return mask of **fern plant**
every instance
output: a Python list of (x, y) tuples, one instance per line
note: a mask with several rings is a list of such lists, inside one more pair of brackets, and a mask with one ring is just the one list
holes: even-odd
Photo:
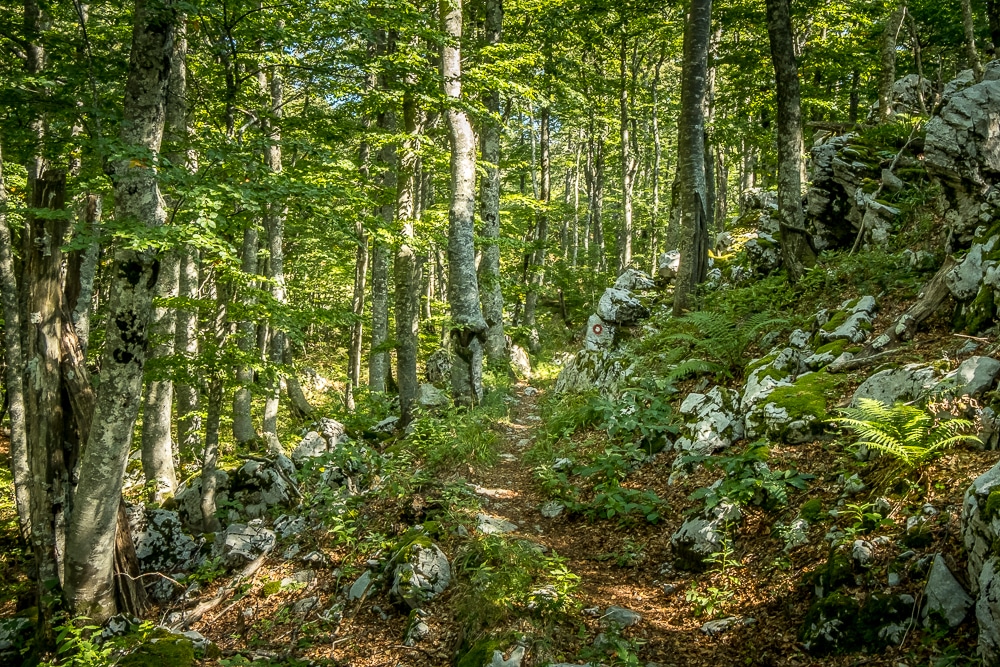
[(872, 399), (860, 399), (857, 408), (843, 408), (838, 411), (844, 416), (830, 421), (837, 425), (853, 430), (859, 439), (854, 446), (866, 446), (879, 453), (892, 457), (908, 467), (916, 467), (926, 462), (945, 449), (960, 442), (980, 442), (978, 438), (966, 432), (973, 426), (970, 421), (963, 419), (937, 419), (925, 410), (899, 402), (891, 406)]
[(730, 377), (737, 376), (745, 363), (748, 350), (764, 331), (787, 326), (788, 320), (774, 317), (772, 313), (762, 312), (739, 320), (726, 313), (707, 311), (695, 311), (677, 319), (679, 330), (667, 335), (664, 341), (668, 346), (685, 347), (690, 350), (689, 356), (695, 360), (696, 364), (688, 362), (683, 374), (694, 372), (713, 372)]

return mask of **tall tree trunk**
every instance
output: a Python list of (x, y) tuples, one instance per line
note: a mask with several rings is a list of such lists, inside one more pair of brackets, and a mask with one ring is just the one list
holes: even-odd
[[(510, 372), (510, 364), (506, 349), (503, 316), (503, 296), (501, 286), (499, 237), (500, 233), (500, 193), (501, 187), (500, 168), (501, 128), (498, 119), (500, 112), (500, 95), (498, 90), (491, 90), (484, 94), (484, 105), (490, 115), (484, 119), (481, 132), (483, 177), (481, 181), (480, 202), (480, 214), (482, 221), (482, 258), (479, 268), (479, 280), (481, 291), (482, 311), (487, 327), (485, 337), (485, 356), (490, 367), (505, 372)], [(485, 21), (485, 41), (488, 47), (496, 48), (500, 44), (503, 19), (503, 0), (486, 0)], [(495, 61), (495, 55), (489, 53), (489, 60)]]
[[(99, 389), (92, 428), (80, 464), (80, 479), (74, 500), (72, 519), (67, 537), (65, 594), (73, 611), (100, 623), (115, 613), (114, 557), (120, 493), (138, 409), (147, 344), (146, 329), (151, 312), (159, 267), (156, 253), (122, 249), (115, 255), (115, 274), (110, 303), (111, 321), (116, 324), (108, 328)], [(133, 154), (158, 153), (163, 133), (167, 83), (170, 75), (177, 10), (174, 0), (162, 0), (151, 6), (144, 0), (136, 0), (131, 57), (124, 104), (121, 142)], [(111, 164), (118, 220), (133, 220), (150, 229), (163, 225), (166, 216), (154, 167), (144, 161), (127, 159)]]
[(451, 313), (451, 338), (454, 353), (451, 373), (453, 397), (456, 404), (471, 406), (480, 403), (483, 394), (482, 381), (483, 342), (487, 325), (480, 308), (478, 283), (475, 264), (474, 227), (476, 168), (476, 138), (466, 113), (462, 108), (461, 84), (462, 80), (460, 41), (462, 36), (462, 0), (441, 0), (440, 11), (443, 32), (449, 39), (442, 49), (442, 74), (444, 91), (448, 104), (446, 113), (451, 150), (451, 201), (449, 212), (448, 260), (449, 266), (448, 297)]
[(14, 487), (15, 505), (22, 537), (30, 541), (31, 537), (31, 472), (28, 457), (28, 449), (25, 419), (24, 372), (24, 354), (22, 346), (22, 328), (18, 300), (18, 288), (14, 266), (12, 239), (6, 216), (7, 204), (7, 193), (3, 176), (3, 160), (0, 154), (0, 304), (3, 313), (6, 366), (6, 384), (10, 425), (10, 445), (11, 465)]
[(622, 204), (623, 208), (622, 221), (618, 241), (618, 273), (623, 271), (630, 265), (632, 258), (633, 210), (633, 195), (634, 181), (637, 167), (635, 157), (631, 151), (628, 84), (629, 72), (627, 64), (628, 48), (628, 36), (624, 25), (620, 43), (620, 93), (619, 98), (621, 171), (622, 183)]
[(177, 310), (175, 353), (183, 355), (185, 363), (185, 381), (177, 383), (175, 387), (178, 448), (180, 452), (193, 454), (201, 451), (201, 419), (199, 409), (199, 387), (195, 380), (197, 376), (191, 369), (191, 365), (197, 356), (199, 347), (198, 330), (198, 308), (188, 304), (200, 298), (199, 271), (199, 250), (189, 245), (183, 248), (179, 266), (179, 296), (186, 300), (187, 304)]
[(659, 89), (662, 66), (666, 56), (666, 49), (663, 48), (654, 70), (654, 75), (651, 87), (652, 105), (652, 131), (654, 146), (652, 177), (652, 192), (653, 198), (650, 221), (649, 241), (650, 249), (650, 275), (656, 275), (658, 261), (660, 194), (660, 177), (662, 158), (662, 143), (659, 125)]
[(985, 4), (991, 40), (992, 52), (992, 57), (996, 58), (1000, 57), (1000, 0), (986, 0)]
[(706, 204), (704, 107), (711, 26), (711, 0), (691, 0), (685, 28), (680, 117), (678, 131), (678, 174), (681, 193), (680, 210), (681, 246), (680, 264), (675, 286), (673, 310), (676, 316), (687, 310), (697, 284), (703, 281), (707, 270), (708, 238)]
[(412, 411), (418, 385), (417, 366), (419, 323), (419, 300), (420, 278), (418, 259), (414, 248), (415, 234), (414, 230), (417, 191), (416, 164), (420, 127), (415, 93), (412, 89), (414, 82), (411, 76), (407, 82), (408, 90), (404, 93), (403, 106), (403, 125), (407, 138), (399, 157), (398, 184), (396, 207), (396, 216), (401, 241), (395, 256), (394, 269), (396, 297), (395, 302), (397, 381), (399, 389), (400, 424), (405, 427), (412, 419)]
[[(237, 387), (233, 396), (232, 413), (232, 424), (233, 436), (238, 446), (246, 446), (257, 437), (252, 418), (252, 392), (251, 387), (254, 383), (254, 373), (250, 360), (256, 350), (257, 326), (254, 321), (248, 319), (238, 322), (237, 344), (243, 361), (236, 369)], [(255, 221), (249, 221), (244, 230), (241, 251), (241, 270), (246, 276), (246, 286), (242, 299), (246, 307), (251, 307), (255, 301), (253, 293), (256, 288), (256, 277), (258, 272), (259, 232)]]
[(576, 147), (575, 165), (573, 172), (573, 213), (572, 232), (571, 251), (570, 256), (571, 266), (576, 267), (578, 263), (579, 248), (580, 240), (580, 231), (579, 227), (580, 219), (579, 213), (580, 207), (580, 179), (582, 146), (579, 142)]
[[(268, 272), (273, 300), (281, 307), (287, 305), (287, 298), (284, 269), (284, 228), (287, 206), (278, 196), (269, 202), (266, 209), (265, 222), (269, 255)], [(283, 172), (280, 123), (283, 115), (283, 79), (278, 67), (272, 67), (270, 81), (270, 102), (269, 119), (265, 126), (268, 137), (266, 152), (267, 167), (271, 174), (278, 176)], [(281, 390), (281, 379), (275, 375), (265, 402), (263, 425), (263, 433), (277, 435), (277, 419)], [(286, 345), (287, 332), (275, 327), (270, 342), (270, 361), (277, 366), (283, 364)], [(290, 366), (285, 371), (289, 376), (294, 372)], [(267, 93), (266, 87), (262, 87), (262, 92)], [(308, 407), (307, 413), (311, 413), (312, 408)]]
[(97, 238), (99, 236), (102, 214), (102, 196), (88, 192), (83, 203), (85, 233), (94, 236), (81, 254), (78, 273), (79, 289), (71, 317), (83, 354), (86, 355), (89, 344), (95, 282), (100, 254), (100, 245)]
[(974, 18), (971, 5), (971, 0), (961, 0), (961, 4), (963, 27), (967, 57), (969, 67), (973, 70), (976, 81), (981, 81), (983, 76), (983, 69), (976, 44), (975, 37), (975, 27)]
[[(390, 371), (390, 354), (386, 347), (389, 339), (389, 249), (377, 233), (372, 241), (372, 316), (371, 349), (369, 357), (369, 389), (375, 392), (386, 392)], [(392, 230), (396, 212), (395, 205), (397, 199), (396, 150), (395, 143), (384, 142), (378, 154), (380, 192), (379, 197), (379, 209), (383, 231)], [(378, 112), (377, 126), (381, 132), (393, 135), (396, 131), (396, 119), (393, 111), (388, 109)], [(395, 37), (380, 31), (377, 36), (377, 53), (390, 54), (395, 51)], [(379, 86), (384, 92), (393, 83), (383, 74), (380, 78)]]
[[(151, 495), (153, 501), (159, 503), (174, 493), (177, 483), (174, 462), (175, 445), (172, 438), (173, 383), (170, 379), (159, 377), (148, 380), (144, 403), (141, 442), (141, 458), (147, 485), (152, 485)], [(176, 168), (186, 167), (184, 147), (187, 138), (186, 67), (187, 46), (184, 20), (180, 19), (177, 24), (165, 110), (164, 154), (168, 162)], [(150, 338), (154, 345), (150, 358), (161, 360), (171, 357), (175, 352), (177, 313), (175, 306), (162, 306), (155, 307), (150, 325)], [(179, 290), (180, 255), (172, 250), (162, 258), (156, 296), (161, 300), (177, 297)], [(176, 202), (170, 202), (169, 208), (176, 209)]]
[(806, 268), (815, 265), (815, 256), (805, 224), (801, 190), (802, 182), (804, 143), (802, 134), (798, 72), (794, 52), (789, 0), (766, 0), (767, 25), (776, 81), (778, 170), (778, 198), (782, 259), (792, 281), (800, 280)]
[(534, 243), (529, 265), (527, 290), (525, 298), (524, 324), (529, 328), (529, 350), (536, 355), (541, 347), (537, 325), (536, 309), (539, 293), (544, 283), (544, 273), (548, 252), (548, 236), (549, 206), (551, 202), (551, 181), (550, 130), (551, 112), (548, 100), (542, 106), (540, 120), (540, 138), (539, 142), (540, 152), (541, 179), (539, 197), (541, 208), (537, 215)]
[(895, 81), (896, 67), (896, 45), (899, 31), (907, 11), (905, 0), (901, 0), (886, 21), (885, 30), (882, 39), (880, 73), (878, 95), (878, 112), (880, 122), (886, 122), (893, 114), (892, 104), (893, 100), (892, 88)]
[[(159, 377), (148, 380), (144, 402), (141, 441), (141, 459), (146, 482), (153, 487), (151, 491), (152, 500), (159, 503), (174, 493), (177, 483), (173, 460), (174, 446), (171, 435), (172, 423), (173, 383), (169, 379)], [(174, 354), (176, 330), (176, 312), (173, 306), (160, 306), (155, 307), (150, 326), (150, 339), (153, 344), (151, 359), (166, 359)], [(157, 299), (169, 299), (177, 296), (179, 280), (179, 261), (175, 252), (168, 252), (161, 261), (156, 294)]]

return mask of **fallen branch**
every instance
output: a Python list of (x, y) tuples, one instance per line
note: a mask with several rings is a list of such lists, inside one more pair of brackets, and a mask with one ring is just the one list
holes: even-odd
[(918, 328), (925, 320), (938, 310), (950, 295), (945, 279), (946, 275), (957, 265), (957, 261), (949, 255), (935, 275), (925, 284), (916, 301), (909, 309), (888, 326), (884, 332), (872, 339), (858, 355), (850, 360), (839, 364), (832, 364), (826, 368), (832, 372), (836, 372), (864, 366), (886, 355), (901, 342), (912, 339)]
[(268, 553), (263, 553), (245, 567), (228, 585), (221, 588), (213, 598), (196, 606), (192, 611), (186, 614), (176, 623), (170, 626), (171, 632), (177, 632), (185, 630), (202, 618), (205, 614), (218, 606), (234, 593), (243, 581), (253, 576), (266, 560)]

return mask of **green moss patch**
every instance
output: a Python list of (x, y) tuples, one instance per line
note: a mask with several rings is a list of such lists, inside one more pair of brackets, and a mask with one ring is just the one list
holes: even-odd
[(195, 660), (193, 644), (188, 640), (182, 638), (178, 639), (171, 639), (161, 638), (154, 642), (142, 645), (121, 660), (118, 664), (122, 667), (193, 667)]
[(768, 397), (767, 403), (772, 403), (785, 410), (792, 421), (805, 418), (814, 418), (818, 421), (824, 421), (830, 418), (828, 411), (828, 396), (834, 395), (839, 387), (844, 381), (842, 377), (823, 371), (819, 371), (801, 376), (792, 386), (776, 388)]

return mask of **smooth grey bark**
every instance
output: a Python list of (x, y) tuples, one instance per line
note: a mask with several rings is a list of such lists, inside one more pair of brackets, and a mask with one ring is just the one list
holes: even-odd
[[(238, 445), (245, 445), (257, 438), (252, 419), (252, 393), (251, 386), (254, 380), (254, 371), (248, 364), (243, 363), (236, 370), (236, 380), (238, 384), (233, 397), (232, 410), (232, 427), (234, 439)], [(256, 286), (254, 278), (258, 273), (259, 232), (254, 221), (250, 221), (244, 231), (241, 249), (241, 270), (246, 275), (247, 287), (242, 299), (249, 308), (255, 301), (252, 293)], [(256, 323), (250, 320), (243, 320), (237, 324), (237, 344), (241, 354), (248, 359), (253, 355), (256, 348), (257, 329)]]
[[(172, 431), (173, 383), (169, 378), (154, 378), (147, 383), (144, 401), (141, 441), (141, 461), (147, 485), (151, 485), (151, 495), (153, 502), (161, 502), (175, 492), (177, 483), (173, 460), (174, 450)], [(164, 359), (173, 355), (176, 335), (176, 312), (173, 307), (161, 305), (155, 307), (149, 327), (150, 340), (154, 345), (150, 355), (151, 359)], [(156, 294), (157, 299), (170, 299), (177, 296), (179, 280), (179, 262), (176, 253), (166, 253), (161, 262)]]
[(878, 96), (878, 114), (880, 122), (885, 122), (893, 115), (892, 104), (892, 87), (895, 81), (896, 65), (896, 46), (898, 35), (907, 11), (905, 0), (901, 0), (892, 13), (887, 19), (882, 40)]
[[(545, 269), (548, 252), (548, 238), (549, 206), (551, 202), (551, 170), (550, 141), (551, 110), (547, 101), (542, 106), (540, 117), (540, 136), (539, 140), (541, 176), (540, 181), (540, 191), (534, 192), (541, 204), (541, 209), (537, 214), (534, 242), (534, 249), (530, 255), (527, 286), (525, 298), (524, 323), (529, 329), (529, 349), (534, 355), (540, 351), (541, 345), (537, 328), (536, 310), (539, 293), (544, 283)], [(534, 146), (534, 132), (532, 128), (532, 145)], [(532, 174), (534, 180), (534, 168)]]
[[(907, 12), (907, 22), (910, 32), (913, 55), (917, 71), (919, 82), (924, 80), (921, 45), (916, 21), (911, 13)], [(921, 113), (924, 117), (928, 115), (927, 101), (924, 96), (923, 90), (923, 86), (917, 86), (917, 93)]]
[[(273, 200), (266, 205), (265, 222), (269, 255), (268, 272), (271, 288), (271, 296), (280, 307), (287, 305), (287, 298), (284, 269), (284, 226), (287, 209), (285, 202)], [(266, 152), (267, 167), (272, 174), (279, 175), (283, 172), (280, 123), (283, 115), (283, 79), (278, 68), (272, 67), (270, 81), (270, 102), (269, 119), (265, 126), (268, 137)], [(263, 432), (277, 435), (277, 417), (281, 392), (281, 379), (276, 375), (265, 400)], [(275, 327), (270, 342), (270, 361), (277, 366), (283, 364), (287, 337), (286, 331)], [(292, 373), (292, 368), (288, 367), (287, 372)], [(267, 90), (262, 85), (262, 93)], [(307, 413), (313, 411), (309, 406)]]
[[(144, 400), (141, 442), (141, 459), (146, 482), (153, 502), (160, 503), (175, 493), (177, 482), (174, 461), (175, 445), (172, 436), (173, 381), (165, 377), (155, 377), (147, 382)], [(185, 165), (184, 145), (187, 133), (186, 82), (187, 77), (186, 64), (187, 47), (184, 20), (180, 19), (175, 30), (170, 76), (167, 87), (163, 144), (165, 158), (177, 169)], [(175, 306), (162, 304), (155, 307), (150, 325), (150, 340), (154, 344), (149, 358), (162, 360), (171, 357), (175, 353), (177, 314)], [(172, 250), (162, 257), (156, 295), (160, 301), (176, 298), (179, 291), (180, 256)], [(176, 208), (176, 202), (170, 202), (169, 208)]]
[(975, 24), (971, 4), (971, 0), (961, 0), (961, 5), (963, 28), (967, 60), (970, 68), (973, 69), (974, 75), (977, 82), (982, 80), (983, 74), (983, 67), (979, 55), (975, 39)]
[(781, 251), (783, 261), (792, 282), (799, 280), (807, 269), (815, 264), (816, 259), (805, 224), (805, 217), (802, 205), (802, 182), (804, 147), (801, 118), (799, 81), (794, 49), (789, 0), (766, 0), (767, 26), (776, 81), (778, 170), (778, 195)]
[(98, 239), (103, 210), (103, 200), (100, 195), (88, 194), (83, 201), (84, 215), (84, 223), (86, 232), (93, 235), (94, 239), (83, 251), (79, 266), (79, 293), (71, 317), (84, 357), (89, 346), (89, 341), (95, 282), (100, 254), (100, 246)]
[(620, 79), (619, 102), (621, 175), (622, 189), (622, 221), (618, 241), (618, 269), (619, 273), (628, 268), (632, 260), (633, 228), (633, 210), (634, 182), (639, 162), (631, 149), (629, 99), (628, 38), (625, 25), (620, 42)]
[[(212, 369), (207, 385), (205, 435), (201, 474), (201, 494), (200, 503), (202, 515), (202, 529), (205, 533), (219, 531), (221, 525), (216, 515), (216, 497), (218, 480), (216, 474), (219, 452), (221, 416), (223, 407), (225, 381), (225, 370), (217, 367)], [(226, 284), (212, 280), (209, 285), (210, 294), (215, 300), (215, 306), (210, 324), (210, 328), (216, 347), (220, 348), (224, 345), (232, 330), (232, 325), (229, 321), (227, 310), (230, 297)]]
[[(81, 458), (79, 484), (76, 491), (71, 524), (67, 536), (65, 583), (66, 599), (75, 613), (101, 623), (116, 612), (114, 576), (115, 539), (122, 482), (138, 410), (147, 345), (146, 327), (150, 317), (159, 268), (156, 253), (122, 249), (116, 254), (110, 304), (111, 317), (101, 369), (101, 382), (88, 441)], [(163, 134), (167, 83), (170, 74), (177, 9), (175, 0), (160, 0), (153, 5), (144, 0), (136, 0), (131, 54), (123, 110), (121, 141), (133, 153), (147, 154), (151, 159), (159, 150)], [(118, 160), (110, 165), (115, 195), (117, 219), (151, 228), (163, 225), (166, 215), (156, 173), (150, 161), (131, 159)]]
[(6, 361), (6, 382), (10, 428), (10, 451), (15, 503), (21, 535), (26, 541), (31, 539), (31, 472), (29, 463), (25, 417), (24, 375), (24, 354), (22, 346), (22, 328), (17, 296), (19, 292), (14, 268), (12, 239), (6, 216), (7, 204), (7, 194), (3, 173), (3, 159), (0, 153), (0, 302), (4, 319), (4, 338)]
[[(398, 185), (396, 205), (396, 216), (400, 243), (395, 255), (394, 268), (396, 298), (395, 303), (397, 382), (399, 391), (400, 425), (405, 427), (412, 419), (412, 411), (418, 385), (417, 366), (419, 315), (420, 270), (414, 245), (417, 186), (416, 169), (418, 136), (420, 129), (414, 91), (408, 90), (404, 93), (403, 108), (404, 130), (407, 136), (399, 156)], [(412, 86), (415, 81), (408, 81), (408, 86)]]
[[(500, 234), (500, 203), (501, 177), (499, 168), (501, 145), (501, 128), (498, 121), (500, 112), (500, 95), (498, 90), (490, 90), (484, 94), (483, 102), (489, 114), (483, 121), (481, 131), (481, 164), (483, 171), (480, 187), (480, 207), (482, 247), (482, 257), (479, 267), (479, 281), (481, 290), (482, 310), (487, 327), (485, 335), (484, 350), (488, 365), (503, 372), (510, 372), (510, 364), (506, 349), (503, 316), (503, 299), (500, 269), (500, 250), (498, 242)], [(485, 34), (486, 52), (498, 46), (501, 41), (503, 18), (503, 0), (486, 0), (485, 11)], [(488, 54), (487, 59), (495, 60), (494, 56)]]
[(474, 227), (476, 176), (476, 138), (466, 112), (462, 109), (462, 79), (460, 42), (462, 35), (462, 0), (441, 0), (440, 9), (442, 28), (447, 38), (442, 51), (442, 75), (451, 150), (451, 202), (449, 210), (448, 262), (449, 266), (448, 297), (451, 314), (450, 338), (452, 342), (453, 358), (451, 374), (453, 398), (457, 405), (473, 406), (480, 402), (483, 394), (482, 379), (483, 344), (487, 325), (481, 311), (475, 262)]
[(659, 89), (662, 66), (666, 56), (666, 49), (663, 48), (654, 70), (654, 74), (651, 86), (651, 118), (654, 148), (652, 172), (651, 176), (653, 201), (650, 216), (650, 265), (650, 275), (656, 275), (658, 258), (659, 233), (660, 189), (660, 178), (662, 159), (662, 143), (659, 122)]
[(571, 252), (570, 257), (572, 266), (576, 267), (578, 262), (580, 239), (580, 231), (579, 227), (580, 219), (579, 213), (580, 205), (580, 181), (581, 157), (582, 147), (578, 142), (576, 149), (575, 163), (573, 175), (573, 218), (572, 231)]
[[(389, 338), (389, 281), (390, 259), (389, 249), (380, 234), (375, 234), (372, 239), (371, 266), (372, 319), (371, 348), (369, 355), (369, 389), (374, 392), (386, 392), (390, 368), (390, 353), (386, 348)], [(395, 206), (397, 197), (396, 148), (392, 142), (385, 142), (378, 152), (379, 210), (383, 231), (392, 230), (395, 218)], [(377, 117), (376, 124), (381, 133), (392, 134), (396, 132), (396, 116), (391, 110), (381, 110)], [(377, 36), (377, 53), (386, 54), (394, 52), (395, 44), (390, 35), (380, 32)], [(387, 90), (391, 83), (383, 73), (378, 84), (382, 90)]]
[[(192, 364), (198, 353), (198, 309), (191, 304), (200, 297), (199, 270), (199, 251), (191, 245), (183, 247), (179, 267), (179, 296), (187, 302), (177, 310), (175, 353), (183, 355), (186, 365)], [(187, 381), (175, 383), (177, 438), (178, 450), (187, 453), (195, 453), (201, 451), (201, 419), (199, 411), (199, 388), (192, 373), (188, 372), (184, 374)]]
[(690, 300), (698, 283), (703, 282), (707, 269), (708, 237), (706, 204), (705, 143), (704, 110), (709, 49), (711, 36), (711, 0), (691, 0), (685, 28), (680, 117), (678, 129), (678, 178), (680, 185), (680, 263), (675, 285), (673, 313), (679, 315), (689, 308)]

